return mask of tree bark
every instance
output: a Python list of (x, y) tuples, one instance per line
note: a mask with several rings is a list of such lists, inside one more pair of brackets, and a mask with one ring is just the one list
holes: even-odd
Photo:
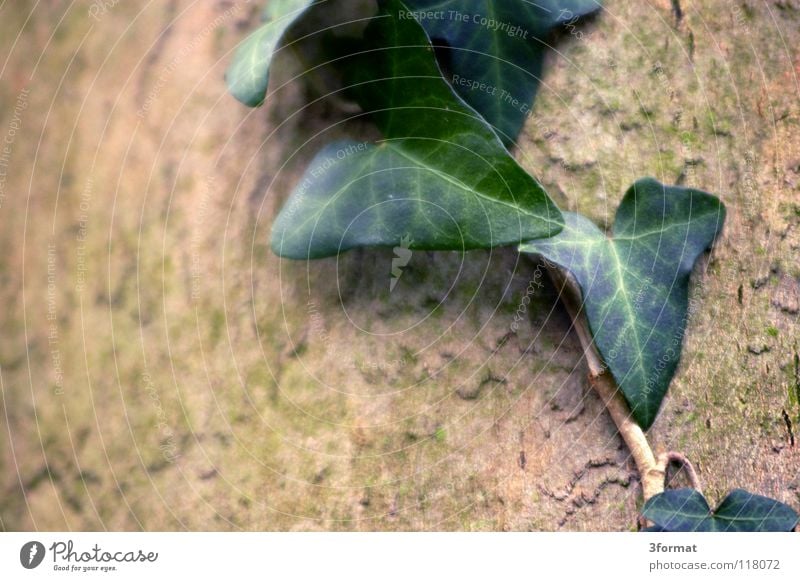
[(565, 210), (577, 210), (607, 227), (627, 186), (645, 175), (714, 192), (729, 206), (727, 226), (713, 253), (693, 274), (692, 309), (680, 367), (656, 424), (647, 433), (653, 452), (638, 448), (621, 406), (611, 405), (619, 431), (604, 404), (617, 397), (585, 353), (543, 265), (521, 259), (512, 248), (465, 254), (415, 252), (391, 294), (391, 250), (366, 250), (308, 264), (277, 260), (267, 245), (272, 220), (315, 151), (302, 143), (320, 131), (330, 140), (364, 128), (340, 124), (342, 114), (321, 103), (308, 107), (303, 83), (288, 81), (303, 70), (286, 55), (276, 65), (268, 105), (249, 111), (226, 95), (222, 74), (236, 44), (258, 23), (257, 8), (241, 3), (119, 3), (94, 19), (85, 6), (18, 3), (1, 11), (0, 40), (4, 56), (0, 134), (14, 131), (1, 210), (0, 292), (4, 306), (0, 344), (0, 527), (5, 529), (418, 530), (635, 530), (643, 496), (655, 491), (668, 450), (680, 451), (694, 464), (712, 503), (737, 486), (799, 506), (800, 365), (799, 360), (800, 146), (798, 92), (800, 17), (797, 2), (683, 2), (680, 21), (666, 0), (638, 3), (609, 0), (600, 16), (558, 41), (516, 154)]

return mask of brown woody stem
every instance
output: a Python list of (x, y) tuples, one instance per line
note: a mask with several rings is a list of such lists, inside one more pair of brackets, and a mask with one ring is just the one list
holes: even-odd
[(672, 451), (662, 454), (659, 458), (659, 464), (663, 466), (665, 472), (670, 463), (680, 464), (681, 468), (685, 472), (691, 487), (697, 490), (701, 490), (701, 485), (697, 474), (692, 464), (687, 457), (680, 453)]
[[(548, 270), (570, 315), (584, 351), (589, 369), (589, 379), (590, 383), (605, 405), (633, 458), (640, 476), (645, 501), (655, 495), (664, 491), (667, 464), (678, 455), (674, 453), (662, 455), (656, 458), (642, 429), (633, 419), (628, 404), (611, 374), (602, 360), (592, 338), (585, 319), (581, 314), (580, 287), (571, 275), (551, 265)], [(685, 458), (681, 456), (683, 466), (692, 468), (686, 472), (697, 481), (693, 468)]]

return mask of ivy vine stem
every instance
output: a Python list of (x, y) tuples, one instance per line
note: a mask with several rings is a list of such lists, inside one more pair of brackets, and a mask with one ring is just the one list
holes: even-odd
[(682, 470), (685, 472), (691, 488), (699, 491), (702, 489), (699, 478), (692, 464), (686, 456), (678, 452), (671, 451), (659, 456), (659, 463), (663, 465), (665, 470), (671, 462), (680, 465)]
[(664, 491), (668, 464), (672, 462), (680, 464), (685, 470), (692, 487), (696, 489), (700, 488), (699, 480), (693, 466), (685, 456), (676, 452), (666, 452), (656, 456), (644, 432), (634, 419), (627, 402), (596, 348), (585, 318), (581, 313), (581, 290), (576, 280), (570, 274), (550, 263), (548, 267), (548, 272), (570, 316), (584, 352), (589, 370), (588, 378), (591, 386), (603, 402), (630, 452), (640, 476), (644, 501)]

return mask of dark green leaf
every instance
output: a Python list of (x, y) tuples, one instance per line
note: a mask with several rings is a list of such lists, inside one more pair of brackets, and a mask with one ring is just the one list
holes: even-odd
[(649, 499), (645, 505), (642, 514), (662, 530), (670, 532), (789, 532), (798, 524), (798, 514), (790, 507), (782, 503), (764, 496), (755, 495), (740, 489), (733, 490), (712, 513), (703, 495), (692, 489), (668, 490)]
[(574, 21), (599, 9), (601, 0), (538, 0), (534, 2), (519, 0), (407, 0), (407, 4), (439, 49), (439, 55), (452, 83), (460, 95), (482, 115), (500, 134), (507, 144), (515, 141), (531, 109), (541, 76), (543, 60), (551, 30), (556, 26), (567, 23), (574, 27)]
[(314, 0), (270, 0), (264, 12), (265, 23), (240, 44), (226, 73), (226, 81), (229, 91), (242, 103), (251, 107), (260, 106), (264, 101), (268, 85), (270, 65), (274, 54), (281, 44), (287, 30), (314, 2)]
[(380, 13), (368, 27), (359, 53), (339, 62), (350, 90), (368, 116), (372, 117), (386, 138), (378, 145), (348, 142), (332, 144), (319, 153), (273, 225), (272, 249), (282, 257), (302, 259), (330, 256), (357, 246), (395, 246), (405, 240), (412, 248), (438, 250), (464, 250), (510, 244), (557, 233), (563, 225), (561, 215), (538, 182), (517, 164), (485, 121), (458, 97), (441, 75), (424, 29), (414, 20), (399, 17), (407, 8), (398, 0), (383, 2)]
[(689, 277), (696, 259), (708, 248), (722, 227), (726, 209), (715, 196), (693, 189), (665, 186), (649, 178), (638, 181), (629, 189), (617, 211), (612, 237), (608, 238), (592, 222), (577, 214), (565, 214), (565, 228), (557, 237), (523, 244), (520, 250), (542, 255), (572, 273), (580, 286), (583, 296), (583, 307), (595, 344), (629, 403), (636, 421), (646, 430), (652, 424), (678, 364), (688, 313), (688, 289)]

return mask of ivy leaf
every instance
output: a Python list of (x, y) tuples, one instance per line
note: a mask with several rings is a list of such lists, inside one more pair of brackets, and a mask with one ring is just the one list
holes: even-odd
[(601, 0), (537, 0), (533, 2), (522, 0), (406, 0), (413, 17), (417, 17), (439, 50), (440, 58), (455, 89), (471, 105), (497, 130), (506, 144), (514, 143), (530, 111), (537, 91), (548, 46), (547, 41), (553, 28), (568, 23), (572, 25), (578, 19), (595, 12), (601, 7)]
[(270, 0), (264, 12), (264, 23), (239, 45), (225, 75), (228, 88), (232, 95), (243, 104), (253, 107), (260, 106), (264, 101), (268, 85), (270, 67), (274, 54), (285, 38), (285, 32), (316, 0)]
[(712, 513), (702, 494), (692, 489), (668, 490), (649, 499), (642, 510), (643, 516), (653, 522), (660, 530), (668, 532), (790, 532), (798, 523), (798, 514), (790, 507), (778, 501), (739, 489), (733, 490)]
[(565, 213), (565, 229), (552, 239), (531, 242), (521, 245), (521, 251), (540, 254), (570, 272), (578, 282), (583, 296), (583, 309), (596, 346), (630, 406), (635, 419), (644, 430), (651, 426), (677, 367), (688, 314), (688, 283), (693, 266), (699, 255), (709, 247), (724, 224), (725, 207), (715, 196), (693, 189), (665, 186), (650, 177), (637, 181), (628, 191), (617, 211), (612, 238), (608, 237), (587, 219), (577, 214)]
[(358, 246), (396, 246), (404, 240), (414, 249), (458, 251), (504, 245), (558, 233), (563, 225), (561, 214), (539, 183), (519, 166), (490, 127), (473, 109), (461, 100), (442, 76), (426, 33), (415, 20), (400, 17), (408, 10), (399, 0), (382, 1), (380, 12), (367, 28), (357, 53), (338, 60), (348, 87), (368, 117), (372, 117), (386, 138), (377, 145), (353, 142), (334, 143), (319, 152), (273, 225), (272, 248), (281, 257), (303, 259), (331, 256)]

